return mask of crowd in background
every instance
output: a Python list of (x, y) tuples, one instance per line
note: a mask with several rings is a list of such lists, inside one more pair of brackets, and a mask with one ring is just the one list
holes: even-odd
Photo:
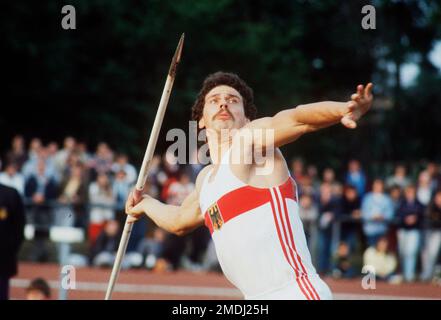
[[(405, 165), (396, 165), (392, 173), (379, 177), (367, 176), (359, 160), (350, 160), (346, 171), (340, 180), (333, 168), (325, 168), (319, 173), (317, 166), (305, 164), (300, 158), (289, 163), (292, 175), (297, 183), (300, 211), (309, 246), (319, 273), (339, 277), (352, 277), (360, 275), (362, 267), (368, 265), (373, 267), (378, 278), (390, 281), (430, 281), (435, 275), (441, 244), (441, 174), (436, 163), (430, 161), (411, 175)], [(12, 138), (11, 149), (3, 156), (1, 164), (0, 183), (16, 188), (25, 201), (27, 210), (27, 223), (35, 228), (29, 260), (43, 262), (49, 260), (49, 228), (55, 225), (81, 228), (86, 235), (86, 252), (75, 252), (70, 255), (70, 263), (78, 265), (112, 266), (126, 216), (124, 211), (125, 201), (137, 178), (137, 172), (126, 154), (114, 152), (106, 142), (99, 143), (92, 154), (88, 146), (72, 137), (66, 137), (62, 146), (54, 142), (44, 145), (40, 139), (33, 137), (28, 146), (22, 136)], [(122, 267), (146, 267), (155, 271), (175, 270), (179, 268), (194, 270), (220, 270), (208, 230), (202, 227), (182, 238), (155, 227), (146, 217), (134, 225)], [(177, 165), (172, 154), (167, 154), (153, 158), (145, 189), (151, 196), (169, 204), (178, 205), (193, 191), (195, 179), (202, 165)]]
[[(437, 163), (429, 162), (418, 171), (415, 178), (408, 175), (405, 165), (396, 165), (390, 176), (380, 177), (368, 177), (363, 170), (360, 161), (356, 160), (349, 161), (346, 172), (340, 181), (332, 168), (324, 168), (321, 178), (313, 165), (306, 168), (301, 160), (294, 160), (291, 165), (292, 173), (298, 185), (299, 193), (300, 214), (308, 234), (316, 233), (317, 267), (319, 273), (332, 275), (338, 277), (352, 277), (360, 274), (361, 266), (370, 266), (375, 269), (377, 277), (391, 281), (430, 281), (433, 277), (438, 260), (441, 242), (441, 175)], [(361, 256), (362, 262), (357, 265), (355, 259)]]
[[(49, 232), (51, 226), (69, 226), (83, 229), (87, 240), (87, 253), (71, 253), (69, 263), (79, 265), (112, 266), (126, 216), (125, 211), (125, 202), (130, 191), (134, 187), (137, 177), (137, 171), (130, 162), (126, 154), (114, 152), (106, 142), (99, 143), (93, 153), (89, 153), (88, 146), (72, 137), (66, 137), (61, 148), (54, 141), (44, 145), (40, 139), (36, 138), (31, 139), (28, 148), (22, 136), (12, 138), (11, 147), (2, 159), (2, 171), (0, 175), (0, 183), (13, 187), (22, 195), (27, 209), (27, 224), (34, 226), (32, 248), (27, 259), (38, 262), (45, 262), (50, 259)], [(206, 253), (210, 237), (208, 230), (200, 228), (188, 236), (179, 237), (157, 228), (146, 218), (139, 221), (134, 225), (122, 268), (145, 266), (158, 270), (174, 270), (183, 266), (193, 270), (218, 268), (214, 255)], [(178, 205), (193, 191), (195, 178), (201, 169), (201, 165), (179, 166), (171, 155), (167, 154), (163, 156), (155, 155), (151, 163), (147, 182), (144, 188), (151, 196), (169, 204)], [(203, 260), (206, 255), (210, 258)]]

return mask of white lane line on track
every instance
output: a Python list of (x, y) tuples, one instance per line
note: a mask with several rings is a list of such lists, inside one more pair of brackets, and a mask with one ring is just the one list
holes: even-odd
[[(214, 296), (219, 297), (242, 298), (243, 296), (239, 290), (231, 288), (211, 287), (182, 286), (166, 285), (144, 285), (124, 284), (116, 284), (113, 292), (128, 293), (168, 294), (179, 295), (185, 296), (189, 295), (200, 296)], [(76, 282), (76, 291), (92, 291), (105, 292), (107, 289), (107, 283), (93, 282)], [(11, 279), (11, 287), (24, 288), (28, 286), (30, 281), (25, 279)], [(49, 281), (50, 288), (58, 289), (60, 285), (58, 281)]]
[[(114, 292), (125, 293), (169, 295), (196, 296), (206, 297), (207, 296), (229, 298), (243, 298), (243, 296), (238, 289), (221, 287), (191, 286), (157, 285), (146, 285), (124, 284), (119, 283), (115, 285)], [(382, 295), (372, 294), (346, 293), (333, 293), (334, 299), (337, 300), (438, 300), (433, 298), (427, 298), (407, 296)], [(97, 282), (77, 282), (75, 291), (86, 291), (105, 292), (107, 289), (107, 283)], [(20, 288), (25, 288), (29, 285), (30, 281), (29, 279), (11, 279), (11, 287)], [(52, 289), (59, 289), (59, 281), (53, 281), (53, 280), (48, 283)]]

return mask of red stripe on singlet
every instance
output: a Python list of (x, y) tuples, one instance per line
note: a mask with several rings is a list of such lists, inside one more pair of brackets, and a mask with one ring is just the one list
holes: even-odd
[[(244, 213), (263, 205), (271, 200), (271, 195), (269, 189), (265, 188), (258, 188), (250, 186), (245, 186), (229, 192), (224, 195), (214, 203), (218, 206), (220, 214), (224, 223), (226, 223), (230, 220)], [(204, 213), (205, 217), (205, 224), (213, 234), (213, 226), (208, 210)]]
[[(293, 260), (293, 261), (295, 265), (292, 264), (288, 256), (287, 249), (282, 237), (281, 231), (279, 225), (278, 219), (280, 219), (280, 218), (276, 210), (276, 204), (278, 209), (280, 212), (280, 205), (276, 197), (272, 197), (271, 206), (274, 219), (274, 221), (279, 239), (280, 244), (286, 260), (293, 270), (294, 270), (295, 274), (295, 279), (301, 291), (306, 298), (307, 300), (311, 300), (310, 296), (306, 293), (304, 286), (299, 276), (299, 272), (298, 267), (294, 259)], [(280, 223), (283, 227), (283, 223), (281, 220)], [(286, 238), (286, 232), (285, 234), (285, 240)]]
[[(283, 204), (283, 209), (287, 223), (288, 229), (289, 240), (292, 245), (291, 251), (294, 250), (294, 254), (298, 262), (301, 267), (301, 271), (302, 273), (301, 277), (306, 281), (307, 285), (306, 285), (308, 292), (310, 292), (314, 299), (320, 300), (320, 297), (310, 281), (306, 269), (303, 264), (302, 259), (297, 250), (294, 239), (294, 235), (292, 231), (291, 224), (287, 208), (285, 199), (290, 198), (292, 199), (296, 197), (295, 190), (295, 185), (292, 180), (292, 187), (285, 186), (285, 185), (279, 188)], [(275, 191), (275, 192), (277, 196), (277, 192)], [(312, 290), (312, 294), (310, 290)]]

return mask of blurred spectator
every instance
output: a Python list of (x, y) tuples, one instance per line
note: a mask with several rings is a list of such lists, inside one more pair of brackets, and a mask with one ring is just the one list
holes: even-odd
[(207, 228), (202, 226), (196, 229), (189, 234), (185, 236), (187, 245), (183, 252), (183, 256), (181, 258), (181, 263), (184, 268), (191, 271), (200, 271), (204, 268), (203, 263), (204, 258), (211, 236)]
[(301, 185), (299, 185), (299, 193), (300, 195), (307, 194), (314, 196), (317, 196), (317, 193), (316, 195), (318, 189), (315, 189), (312, 178), (308, 175), (305, 175), (303, 178), (303, 184)]
[(431, 187), (432, 191), (434, 190), (441, 189), (441, 173), (439, 169), (440, 169), (438, 164), (434, 162), (429, 162), (427, 165), (427, 166), (426, 170), (430, 177), (431, 183)]
[(0, 300), (7, 300), (9, 297), (9, 281), (17, 272), (17, 262), (19, 249), (24, 239), (25, 213), (22, 199), (16, 190), (14, 189), (0, 184)]
[(25, 180), (29, 179), (33, 175), (37, 175), (38, 168), (39, 164), (43, 162), (45, 167), (44, 174), (49, 178), (54, 179), (56, 183), (60, 180), (60, 176), (56, 170), (53, 162), (48, 159), (48, 153), (47, 149), (43, 147), (39, 147), (35, 152), (34, 156), (30, 157), (23, 166), (22, 170), (22, 174), (24, 175)]
[[(191, 270), (201, 269), (202, 257), (207, 247), (210, 236), (207, 232), (206, 228), (198, 228), (191, 233), (183, 237), (179, 237), (173, 234), (168, 234), (164, 246), (164, 258), (171, 263), (173, 269), (177, 269), (182, 262), (184, 267)], [(166, 203), (174, 205), (180, 205), (183, 201), (195, 188), (194, 183), (191, 182), (188, 174), (183, 170), (181, 170), (178, 181), (174, 181), (170, 183), (166, 194)]]
[(356, 246), (360, 220), (361, 220), (361, 202), (356, 187), (349, 185), (344, 188), (343, 196), (341, 200), (340, 211), (339, 219), (341, 220), (341, 238), (344, 243), (348, 245), (348, 249), (350, 253), (354, 252)]
[(389, 196), (384, 193), (384, 185), (382, 179), (375, 179), (373, 182), (372, 191), (366, 194), (362, 201), (361, 213), (363, 221), (363, 230), (367, 238), (368, 246), (373, 246), (377, 243), (378, 239), (386, 234), (388, 230), (388, 224), (393, 218), (394, 213), (393, 204)]
[[(311, 236), (315, 235), (315, 231), (318, 215), (319, 214), (317, 205), (314, 203), (313, 198), (310, 194), (301, 194), (299, 202), (300, 207), (299, 214), (301, 219), (303, 223), (303, 225), (306, 235), (308, 246), (312, 246), (311, 245)], [(313, 251), (312, 248), (310, 247), (310, 251)]]
[[(126, 163), (127, 159), (124, 155), (124, 159), (120, 158), (120, 162), (117, 166), (113, 166), (113, 169), (120, 168), (120, 170), (115, 172), (115, 178), (112, 185), (113, 195), (115, 200), (116, 218), (120, 225), (124, 225), (127, 217), (125, 210), (125, 202), (131, 189), (136, 181), (136, 172), (131, 172), (135, 175), (135, 179), (127, 179), (127, 175), (125, 169), (132, 167), (134, 167)], [(147, 229), (148, 219), (142, 219), (133, 225), (131, 235), (127, 247), (127, 252), (129, 253), (136, 252), (145, 236)], [(144, 193), (151, 194), (152, 189), (149, 181), (147, 181), (144, 186)], [(128, 180), (134, 180), (131, 182)]]
[(424, 246), (422, 252), (422, 269), (421, 280), (426, 281), (431, 280), (434, 275), (434, 268), (436, 264), (439, 254), (441, 246), (441, 189), (434, 194), (433, 199), (429, 205), (427, 209), (426, 222), (424, 234)]
[(97, 175), (102, 174), (106, 174), (111, 172), (113, 161), (113, 152), (105, 142), (100, 142), (97, 147), (95, 154), (89, 161), (89, 166), (92, 170), (92, 179), (94, 179)]
[(6, 164), (4, 171), (0, 173), (0, 183), (13, 188), (17, 190), (20, 194), (22, 196), (24, 196), (24, 179), (23, 175), (19, 172), (18, 171), (17, 164), (13, 162)]
[(402, 188), (397, 185), (393, 185), (391, 186), (390, 187), (388, 193), (391, 200), (393, 204), (394, 210), (395, 213), (401, 203), (402, 199)]
[(386, 186), (387, 188), (391, 188), (393, 186), (399, 186), (402, 190), (410, 184), (410, 180), (407, 176), (406, 167), (403, 165), (397, 165), (395, 168), (394, 175), (390, 176), (386, 181)]
[(112, 164), (112, 170), (115, 175), (118, 171), (124, 171), (126, 175), (125, 177), (127, 184), (131, 185), (136, 183), (137, 178), (137, 174), (136, 170), (133, 165), (128, 162), (128, 156), (124, 154), (119, 154), (116, 158), (116, 162)]
[(346, 242), (340, 242), (337, 249), (335, 256), (334, 254), (333, 269), (332, 274), (334, 278), (351, 278), (355, 276), (355, 272), (350, 252), (350, 248)]
[(419, 175), (418, 179), (417, 196), (418, 201), (426, 207), (429, 203), (431, 199), (432, 195), (432, 184), (431, 177), (428, 171), (422, 171)]
[(31, 253), (31, 260), (43, 262), (49, 260), (49, 253), (46, 244), (49, 234), (49, 229), (53, 222), (52, 219), (52, 209), (50, 205), (50, 201), (55, 200), (57, 195), (57, 186), (54, 178), (46, 175), (46, 166), (44, 160), (39, 160), (37, 164), (37, 170), (36, 174), (32, 174), (27, 180), (25, 184), (25, 196), (33, 205), (29, 212), (29, 222), (34, 224), (35, 230), (33, 245), (33, 249)]
[(107, 220), (103, 225), (103, 229), (99, 233), (97, 237), (96, 241), (94, 241), (91, 249), (91, 260), (93, 266), (104, 267), (112, 267), (114, 262), (119, 242), (120, 227), (119, 223), (115, 220)]
[(106, 173), (102, 173), (97, 176), (97, 180), (90, 184), (88, 193), (89, 197), (90, 210), (89, 217), (89, 240), (92, 245), (100, 233), (101, 232), (106, 221), (114, 219), (114, 211), (112, 207), (115, 203), (114, 198), (112, 192), (112, 188), (108, 177)]
[(150, 270), (150, 269), (154, 269), (157, 264), (158, 259), (162, 257), (165, 239), (166, 235), (166, 231), (158, 227), (155, 227), (153, 233), (153, 237), (146, 237), (140, 242), (136, 251), (143, 256), (144, 263), (146, 268)]
[(55, 142), (51, 142), (44, 148), (45, 150), (46, 164), (52, 170), (55, 179), (59, 182), (61, 181), (63, 177), (57, 169), (56, 166), (56, 155), (58, 151), (58, 144)]
[[(44, 151), (43, 153), (41, 152), (42, 148), (37, 149), (39, 150), (34, 152), (32, 158), (30, 155), (22, 167), (22, 173), (25, 179), (28, 179), (29, 176), (36, 174), (37, 170), (37, 164), (40, 160), (45, 162), (47, 160), (43, 157)], [(31, 154), (31, 152), (28, 153)]]
[(48, 200), (52, 200), (56, 197), (57, 191), (57, 185), (55, 179), (51, 176), (46, 173), (46, 165), (43, 160), (39, 160), (37, 164), (37, 169), (36, 173), (29, 176), (25, 183), (25, 197), (32, 199), (33, 203), (37, 204), (41, 204)]
[(170, 185), (174, 182), (178, 180), (179, 176), (179, 167), (177, 163), (177, 159), (174, 155), (170, 153), (166, 153), (163, 157), (163, 161), (162, 162), (163, 168), (159, 171), (157, 176), (158, 180), (161, 189), (161, 197), (162, 201), (167, 202), (168, 196), (168, 190)]
[[(388, 193), (393, 205), (393, 216), (396, 217), (396, 214), (399, 207), (401, 205), (403, 196), (402, 195), (403, 192), (401, 188), (397, 185), (393, 185), (389, 188)], [(388, 245), (390, 249), (390, 250), (397, 251), (397, 224), (392, 222), (389, 226), (388, 235)]]
[(348, 171), (346, 175), (345, 183), (349, 185), (351, 185), (355, 187), (359, 196), (363, 196), (365, 192), (366, 186), (366, 178), (364, 173), (362, 170), (360, 162), (354, 159), (349, 161), (348, 166)]
[(83, 163), (88, 163), (92, 157), (88, 151), (86, 143), (82, 142), (78, 142), (76, 145), (76, 152), (79, 157), (80, 161)]
[(312, 186), (314, 194), (317, 193), (320, 187), (320, 179), (319, 179), (317, 167), (314, 165), (308, 165), (307, 168), (306, 172), (308, 177), (310, 178), (310, 182)]
[(47, 147), (46, 147), (49, 159), (50, 158), (54, 158), (55, 160), (55, 157), (59, 150), (59, 147), (57, 143), (53, 141), (49, 142), (51, 143), (48, 143)]
[(26, 300), (49, 300), (51, 296), (51, 290), (49, 284), (42, 278), (37, 278), (33, 280), (32, 280), (28, 287), (26, 289)]
[[(291, 165), (291, 174), (292, 176), (299, 185), (301, 185), (303, 184), (303, 180), (305, 176), (304, 164), (302, 160), (299, 158), (295, 158), (297, 159), (292, 160)], [(302, 192), (302, 190), (299, 190), (299, 192)]]
[(20, 135), (16, 135), (12, 140), (11, 146), (11, 150), (8, 151), (6, 155), (6, 163), (13, 164), (17, 167), (17, 171), (21, 171), (22, 167), (26, 161), (28, 157), (28, 156), (25, 149), (25, 145), (24, 138)]
[(413, 185), (409, 185), (405, 189), (403, 201), (397, 212), (397, 216), (399, 220), (398, 239), (398, 243), (401, 266), (405, 281), (413, 281), (415, 278), (415, 271), (418, 252), (420, 247), (421, 231), (424, 207), (416, 198), (416, 190)]
[(69, 154), (63, 167), (64, 168), (62, 172), (62, 179), (64, 180), (69, 178), (67, 177), (71, 176), (71, 173), (72, 169), (76, 166), (84, 166), (84, 169), (83, 169), (85, 177), (88, 181), (89, 175), (87, 171), (87, 169), (84, 165), (84, 163), (81, 159), (80, 155), (76, 152), (75, 151), (70, 153)]
[(341, 183), (336, 180), (335, 175), (335, 171), (331, 168), (325, 168), (323, 172), (323, 183), (328, 184), (331, 188), (332, 194), (337, 197), (341, 196), (343, 191)]
[(167, 204), (176, 205), (180, 205), (189, 194), (193, 191), (195, 187), (194, 183), (190, 181), (190, 177), (187, 173), (182, 171), (179, 176), (179, 180), (171, 182), (169, 186), (166, 200)]
[(377, 279), (382, 280), (390, 280), (396, 271), (397, 265), (397, 259), (393, 253), (389, 252), (388, 247), (388, 241), (386, 237), (379, 237), (375, 246), (368, 247), (363, 255), (363, 266), (370, 266), (374, 268)]
[(332, 244), (332, 226), (338, 211), (338, 200), (333, 195), (331, 185), (328, 183), (323, 183), (320, 190), (319, 215), (319, 221), (318, 225), (319, 229), (318, 258), (318, 268), (319, 272), (325, 274), (330, 271), (331, 253), (333, 251)]
[[(85, 208), (87, 200), (88, 190), (87, 181), (85, 177), (84, 168), (83, 164), (76, 164), (72, 169), (69, 176), (64, 179), (61, 184), (59, 190), (60, 190), (58, 200), (62, 204), (71, 206), (74, 212), (74, 218), (72, 222), (74, 226), (86, 229), (87, 219), (85, 212)], [(62, 214), (65, 207), (61, 207), (57, 212), (56, 217), (57, 221), (62, 222), (61, 218), (68, 216), (69, 218), (72, 214)], [(70, 208), (68, 208), (69, 212)]]
[(120, 170), (115, 173), (115, 177), (112, 184), (112, 188), (113, 196), (115, 200), (116, 219), (122, 226), (125, 222), (127, 216), (125, 212), (125, 202), (130, 192), (132, 186), (128, 182), (126, 178), (126, 173), (124, 170)]
[(38, 138), (32, 138), (29, 145), (28, 158), (28, 160), (32, 160), (37, 158), (40, 151), (43, 147), (41, 140)]
[[(120, 227), (119, 223), (115, 220), (108, 220), (105, 224), (103, 230), (101, 231), (92, 247), (91, 254), (92, 265), (99, 267), (112, 267), (115, 261), (116, 253), (118, 248), (120, 237)], [(121, 264), (121, 268), (125, 269), (133, 267), (138, 266), (142, 263), (142, 256), (137, 253), (135, 255), (131, 254), (126, 254), (123, 258)]]
[(68, 159), (70, 155), (74, 150), (75, 149), (76, 141), (73, 137), (69, 136), (64, 139), (63, 148), (56, 153), (54, 157), (54, 161), (55, 167), (59, 175), (61, 176), (65, 173), (67, 162), (68, 164)]
[(56, 156), (59, 150), (59, 147), (57, 143), (53, 141), (52, 141), (48, 143), (46, 147), (47, 157), (52, 162), (53, 162), (54, 167), (56, 168), (55, 163)]
[(161, 157), (157, 154), (153, 156), (150, 166), (147, 180), (148, 180), (150, 186), (150, 190), (149, 195), (150, 193), (153, 197), (158, 199), (159, 198), (161, 185), (158, 179), (159, 176), (162, 169), (161, 168)]

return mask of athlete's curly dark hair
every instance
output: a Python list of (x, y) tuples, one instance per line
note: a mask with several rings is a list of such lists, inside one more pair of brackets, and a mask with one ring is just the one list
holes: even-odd
[(222, 85), (226, 85), (231, 87), (237, 90), (241, 95), (243, 99), (245, 116), (250, 120), (254, 120), (256, 117), (257, 110), (254, 104), (254, 100), (253, 91), (237, 74), (220, 71), (209, 75), (204, 81), (202, 87), (192, 108), (192, 119), (198, 121), (202, 118), (205, 101), (205, 97), (207, 93), (215, 87)]

